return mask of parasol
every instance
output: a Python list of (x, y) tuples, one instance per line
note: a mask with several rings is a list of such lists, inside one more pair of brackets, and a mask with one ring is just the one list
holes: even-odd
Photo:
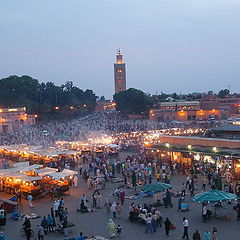
[(173, 187), (169, 184), (168, 184), (161, 182), (155, 182), (157, 183), (153, 183), (142, 187), (141, 190), (145, 192), (160, 192), (164, 191), (168, 189), (170, 189)]

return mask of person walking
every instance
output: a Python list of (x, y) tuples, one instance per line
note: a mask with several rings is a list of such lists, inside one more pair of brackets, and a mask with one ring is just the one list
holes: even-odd
[(116, 231), (119, 237), (120, 237), (120, 236), (122, 232), (122, 228), (119, 224), (116, 228)]
[(33, 198), (31, 194), (29, 194), (27, 198), (29, 206), (29, 208), (33, 208), (32, 202)]
[(53, 218), (49, 215), (51, 214), (48, 214), (47, 221), (48, 231), (51, 232), (53, 231)]
[(206, 176), (203, 176), (202, 179), (202, 190), (205, 191), (206, 189), (207, 180)]
[(121, 189), (120, 194), (120, 199), (122, 206), (124, 203), (125, 197), (125, 193), (123, 189)]
[(167, 217), (164, 223), (166, 236), (169, 236), (169, 234), (171, 223), (168, 217)]
[(117, 203), (115, 210), (116, 208), (116, 218), (120, 219), (121, 217), (121, 213), (122, 209), (119, 203)]
[(171, 198), (171, 194), (169, 190), (167, 189), (166, 193), (165, 202), (165, 208), (169, 207), (168, 206), (169, 204), (172, 208), (173, 207)]
[(188, 232), (189, 223), (187, 219), (184, 217), (183, 218), (183, 224), (184, 230), (183, 237), (181, 238), (186, 239), (184, 238), (189, 239)]
[(192, 239), (195, 240), (201, 240), (201, 236), (200, 235), (199, 230), (196, 229), (196, 231), (193, 235)]
[(47, 235), (48, 227), (46, 216), (44, 216), (41, 222), (41, 226), (43, 227), (45, 235), (46, 233)]
[(38, 240), (44, 240), (44, 229), (41, 225), (37, 225), (37, 228)]
[(26, 240), (31, 240), (32, 234), (32, 229), (31, 228), (27, 228), (26, 230), (25, 228)]
[(116, 206), (117, 206), (116, 202), (114, 202), (111, 207), (111, 211), (112, 213), (113, 219), (116, 219)]
[(184, 182), (183, 182), (182, 186), (182, 190), (181, 195), (183, 197), (185, 197), (186, 193), (186, 186)]
[(0, 232), (0, 240), (6, 240), (7, 239), (5, 234), (2, 232)]
[(84, 240), (86, 238), (83, 237), (83, 233), (81, 231), (79, 235), (76, 239), (77, 240)]
[(22, 205), (22, 195), (20, 189), (17, 193), (17, 200), (19, 205)]
[(153, 232), (156, 232), (157, 228), (157, 219), (158, 217), (156, 213), (155, 214), (155, 210), (152, 215), (152, 226)]
[(59, 216), (58, 215), (59, 206), (59, 202), (57, 201), (55, 201), (53, 206), (54, 214), (55, 212), (55, 217)]
[(212, 233), (212, 240), (217, 240), (217, 229), (218, 228), (214, 227)]
[(106, 207), (106, 210), (107, 214), (110, 214), (111, 208), (111, 204), (110, 200), (106, 198), (106, 201), (103, 207)]
[(204, 240), (211, 240), (211, 233), (207, 230), (204, 234)]
[(116, 226), (112, 219), (109, 219), (108, 226), (107, 226), (110, 238), (114, 238), (116, 234)]
[(145, 233), (148, 233), (148, 230), (150, 230), (152, 234), (153, 231), (152, 226), (152, 218), (151, 214), (148, 214), (148, 216), (145, 221), (146, 221), (147, 227), (145, 231)]
[(205, 203), (203, 204), (202, 213), (202, 217), (204, 222), (206, 222), (207, 218), (207, 207)]

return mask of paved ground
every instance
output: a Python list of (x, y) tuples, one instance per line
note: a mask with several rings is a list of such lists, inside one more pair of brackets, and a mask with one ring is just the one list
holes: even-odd
[[(191, 238), (195, 229), (199, 229), (201, 233), (207, 230), (211, 231), (213, 227), (217, 227), (220, 240), (229, 240), (240, 239), (237, 235), (239, 230), (239, 226), (240, 222), (236, 222), (236, 214), (233, 210), (233, 204), (229, 205), (226, 203), (223, 204), (223, 208), (218, 210), (218, 215), (224, 215), (226, 214), (231, 217), (230, 221), (219, 220), (213, 219), (206, 223), (203, 223), (201, 217), (201, 205), (197, 203), (192, 202), (188, 194), (187, 199), (190, 204), (190, 212), (177, 212), (177, 199), (173, 198), (174, 208), (168, 208), (160, 207), (164, 220), (167, 216), (177, 228), (171, 232), (171, 235), (168, 239), (174, 240), (181, 239), (183, 229), (182, 224), (182, 217), (185, 216), (189, 219), (189, 230)], [(76, 211), (77, 207), (80, 203), (80, 196), (84, 193), (90, 196), (92, 192), (88, 191), (84, 182), (80, 179), (78, 188), (72, 188), (69, 195), (64, 196), (65, 204), (69, 211), (69, 219), (77, 225), (73, 228), (70, 236), (77, 236), (80, 231), (83, 231), (85, 235), (100, 235), (108, 238), (107, 223), (110, 216), (106, 214), (106, 209), (97, 210), (96, 212), (81, 214)], [(141, 240), (150, 239), (154, 240), (165, 239), (164, 230), (163, 228), (158, 228), (156, 233), (152, 233), (144, 234), (145, 228), (145, 224), (131, 223), (128, 219), (128, 213), (129, 205), (132, 201), (126, 199), (123, 209), (121, 219), (115, 221), (123, 227), (123, 232), (120, 239), (129, 240), (136, 239)], [(25, 201), (22, 207), (20, 207), (21, 212), (26, 213), (33, 212), (43, 216), (48, 214), (53, 203), (49, 198), (34, 201), (34, 208), (30, 211)], [(3, 229), (9, 240), (17, 240), (26, 239), (20, 235), (20, 230), (22, 221), (14, 222), (9, 220), (9, 216), (8, 214), (7, 224)], [(114, 199), (111, 195), (114, 190), (119, 184), (108, 183), (105, 190), (102, 191), (103, 199), (107, 198)], [(185, 178), (186, 177), (178, 175), (174, 177), (171, 183), (176, 191), (181, 189), (181, 185)], [(65, 239), (63, 235), (59, 235), (55, 233), (51, 233), (45, 236), (45, 240)], [(149, 203), (155, 201), (149, 197), (144, 199), (135, 201), (133, 202)], [(35, 229), (37, 224), (41, 222), (41, 219), (36, 219), (31, 221)], [(132, 190), (127, 190), (127, 195), (132, 195)], [(9, 195), (5, 195), (1, 193), (1, 197), (9, 197)]]

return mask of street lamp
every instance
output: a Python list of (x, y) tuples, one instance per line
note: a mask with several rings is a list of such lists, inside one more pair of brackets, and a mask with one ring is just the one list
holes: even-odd
[(164, 145), (168, 148), (171, 146), (169, 145), (171, 144), (167, 143)]
[(217, 151), (217, 147), (213, 147), (213, 150), (216, 154)]
[(193, 146), (189, 145), (187, 146), (190, 151), (191, 151), (192, 147)]

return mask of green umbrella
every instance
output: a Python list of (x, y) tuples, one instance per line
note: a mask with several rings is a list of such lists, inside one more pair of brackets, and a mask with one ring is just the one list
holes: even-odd
[(64, 139), (68, 137), (64, 134), (62, 134), (56, 137), (59, 138)]
[(145, 192), (160, 192), (164, 191), (168, 189), (170, 189), (173, 187), (169, 184), (168, 184), (160, 182), (155, 182), (157, 183), (153, 183), (142, 187), (141, 190)]
[(216, 202), (227, 201), (236, 200), (237, 198), (237, 196), (233, 194), (225, 192), (218, 190), (213, 190), (211, 191), (205, 192), (198, 194), (193, 197), (193, 201), (195, 201), (201, 203), (212, 203)]

